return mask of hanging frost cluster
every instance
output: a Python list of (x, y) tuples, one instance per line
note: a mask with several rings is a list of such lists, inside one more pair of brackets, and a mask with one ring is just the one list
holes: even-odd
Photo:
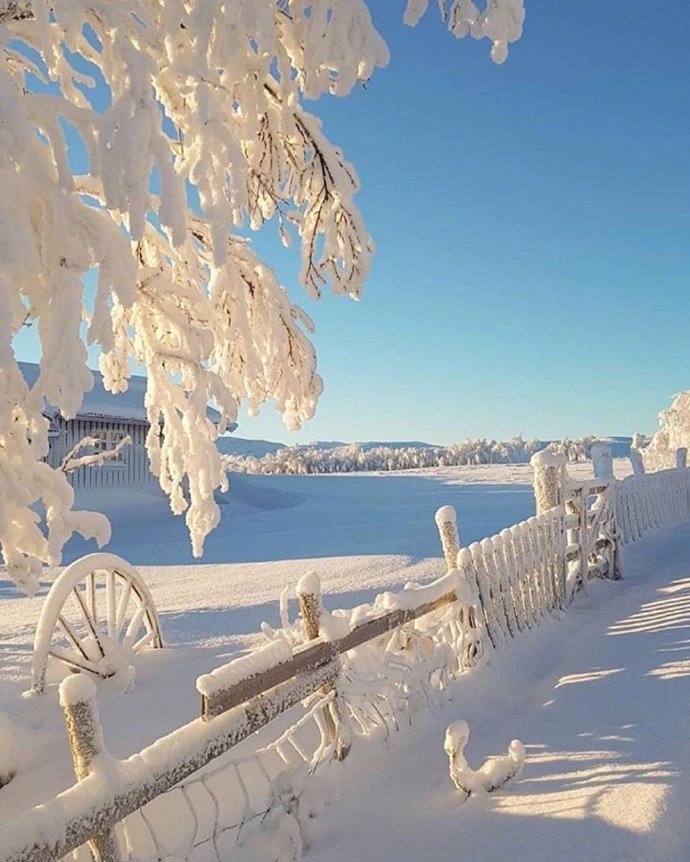
[[(215, 440), (245, 400), (251, 413), (272, 399), (292, 430), (313, 415), (322, 387), (308, 333), (313, 328), (306, 314), (294, 305), (270, 269), (233, 230), (256, 229), (273, 219), (285, 244), (296, 240), (301, 258), (300, 280), (310, 297), (319, 298), (324, 288), (358, 299), (369, 270), (373, 246), (353, 198), (359, 186), (356, 174), (301, 102), (328, 93), (342, 97), (388, 62), (388, 51), (363, 0), (60, 0), (0, 0), (0, 321), (0, 546), (9, 574), (23, 589), (34, 590), (42, 565), (59, 563), (61, 548), (74, 530), (106, 542), (109, 528), (103, 518), (73, 511), (74, 495), (64, 475), (43, 463), (48, 447), (47, 401), (70, 419), (94, 382), (86, 364), (87, 344), (96, 346), (106, 387), (114, 393), (125, 391), (133, 362), (145, 366), (147, 375), (148, 450), (152, 468), (176, 513), (185, 512), (195, 555), (219, 519), (212, 492), (227, 483)], [(521, 0), (491, 0), (482, 13), (468, 0), (441, 3), (441, 11), (455, 35), (489, 36), (500, 59), (500, 44), (518, 37), (523, 13)], [(35, 325), (41, 348), (40, 376), (29, 390), (14, 359), (13, 339), (26, 323)], [(410, 2), (405, 18), (415, 24), (426, 5)], [(211, 401), (223, 414), (220, 426), (212, 424), (205, 413)]]

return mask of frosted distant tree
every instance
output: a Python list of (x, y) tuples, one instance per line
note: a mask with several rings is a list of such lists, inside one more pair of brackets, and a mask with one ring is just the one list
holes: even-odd
[(658, 417), (659, 427), (649, 442), (640, 434), (634, 435), (632, 446), (641, 452), (646, 468), (651, 471), (666, 469), (676, 466), (676, 451), (680, 448), (690, 448), (690, 389), (675, 395), (669, 407), (659, 413)]
[[(145, 366), (147, 375), (148, 449), (152, 467), (177, 514), (184, 512), (196, 556), (219, 517), (212, 493), (227, 483), (214, 440), (245, 400), (251, 413), (272, 399), (292, 430), (313, 415), (322, 386), (308, 334), (313, 327), (248, 242), (231, 231), (273, 222), (286, 246), (296, 238), (301, 256), (300, 282), (313, 299), (328, 286), (334, 293), (359, 298), (369, 270), (373, 244), (353, 199), (358, 187), (357, 175), (302, 103), (328, 93), (342, 97), (388, 62), (388, 50), (361, 0), (0, 0), (0, 546), (9, 574), (24, 590), (33, 591), (43, 564), (58, 564), (64, 543), (74, 531), (105, 541), (110, 527), (100, 515), (73, 512), (74, 495), (64, 475), (46, 465), (48, 423), (42, 414), (46, 400), (71, 418), (94, 381), (86, 363), (88, 344), (97, 346), (105, 385), (113, 392), (125, 391), (133, 362)], [(520, 37), (524, 15), (522, 0), (439, 0), (439, 9), (453, 35), (491, 39), (493, 60), (503, 62), (509, 43)], [(35, 324), (42, 353), (39, 379), (28, 389), (13, 354), (13, 338), (26, 322)], [(426, 11), (426, 0), (409, 0), (404, 21), (413, 26)], [(205, 416), (209, 400), (220, 409), (224, 421), (216, 428)]]

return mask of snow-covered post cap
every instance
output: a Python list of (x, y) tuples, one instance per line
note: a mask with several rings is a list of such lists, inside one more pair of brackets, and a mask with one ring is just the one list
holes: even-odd
[(435, 515), (435, 522), (439, 531), (443, 551), (447, 567), (449, 571), (455, 569), (457, 565), (458, 554), (460, 550), (460, 541), (457, 526), (457, 521), (456, 512), (453, 506), (446, 505), (439, 508)]
[(563, 486), (565, 478), (565, 472), (566, 456), (562, 453), (553, 451), (547, 447), (533, 455), (530, 462), (534, 470), (534, 486), (537, 515), (549, 510), (563, 503)]
[(676, 451), (676, 465), (677, 469), (687, 469), (687, 465), (688, 449), (685, 447), (679, 447)]
[(305, 635), (308, 640), (313, 640), (319, 636), (322, 606), (321, 599), (321, 583), (319, 577), (313, 572), (308, 572), (299, 579), (296, 588), (296, 592), (305, 630)]
[(610, 443), (598, 442), (591, 445), (591, 455), (595, 477), (607, 481), (612, 481), (614, 477), (613, 470), (613, 453)]

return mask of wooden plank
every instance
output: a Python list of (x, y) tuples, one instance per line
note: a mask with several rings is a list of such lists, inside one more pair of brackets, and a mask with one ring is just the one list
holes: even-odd
[(458, 600), (455, 591), (449, 591), (436, 599), (422, 604), (415, 608), (407, 609), (399, 609), (361, 623), (341, 639), (334, 641), (339, 653), (344, 653), (411, 621), (442, 608)]
[(202, 696), (202, 719), (207, 721), (300, 675), (313, 672), (333, 662), (338, 655), (337, 643), (319, 640), (293, 655), (292, 660), (278, 664), (264, 671), (252, 675), (233, 686), (221, 690), (209, 696)]
[(422, 604), (415, 608), (395, 610), (361, 623), (341, 639), (332, 641), (314, 640), (294, 654), (292, 659), (255, 674), (237, 684), (206, 697), (202, 697), (202, 720), (208, 721), (251, 699), (267, 692), (279, 685), (299, 676), (313, 672), (331, 663), (340, 655), (420, 617), (454, 603), (457, 599), (455, 591), (449, 591), (436, 599)]

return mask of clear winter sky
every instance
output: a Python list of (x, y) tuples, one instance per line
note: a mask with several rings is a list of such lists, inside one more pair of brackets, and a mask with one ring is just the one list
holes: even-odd
[(357, 199), (378, 247), (372, 274), (361, 303), (331, 296), (313, 304), (297, 289), (298, 254), (257, 236), (257, 246), (317, 324), (316, 346), (326, 387), (316, 418), (298, 434), (287, 433), (270, 404), (256, 420), (242, 416), (238, 436), (305, 442), (316, 439), (367, 440), (418, 439), (441, 443), (472, 436), (506, 438), (516, 433), (543, 438), (652, 431), (669, 395), (690, 387), (690, 289), (690, 27), (686, 0), (657, 4), (592, 0), (528, 0), (525, 32), (502, 67), (490, 62), (488, 41), (455, 40), (442, 26), (434, 5), (415, 30), (402, 25), (404, 0), (372, 0), (372, 13), (393, 54), (390, 65), (347, 99), (324, 99), (310, 107), (322, 116), (326, 133), (357, 167), (363, 188)]

